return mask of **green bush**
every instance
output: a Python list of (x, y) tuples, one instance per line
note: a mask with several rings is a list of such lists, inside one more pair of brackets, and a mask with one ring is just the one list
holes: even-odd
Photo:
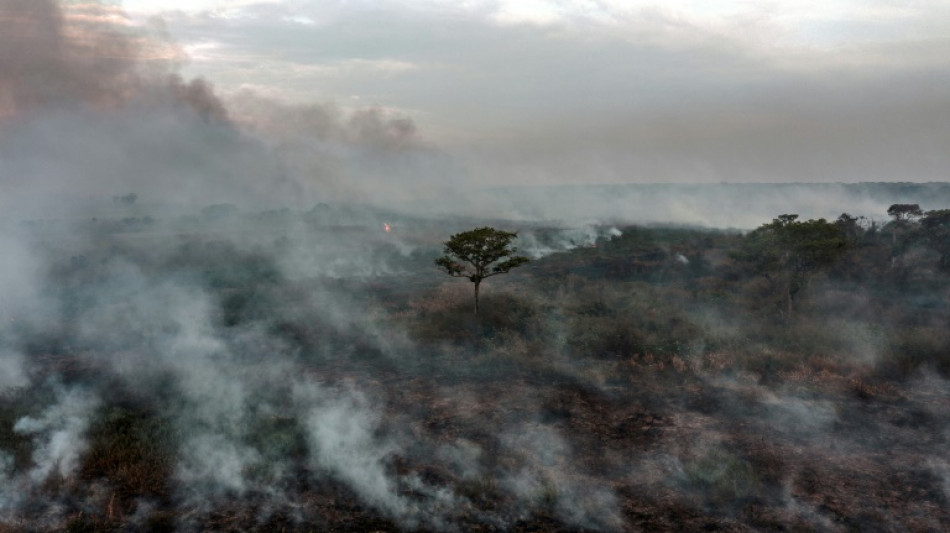
[(670, 297), (674, 293), (644, 284), (618, 284), (619, 291), (609, 291), (596, 287), (589, 287), (572, 296), (575, 303), (567, 307), (565, 320), (568, 325), (567, 345), (571, 354), (581, 357), (612, 358), (625, 359), (650, 355), (663, 360), (676, 355), (686, 355), (691, 351), (691, 347), (702, 340), (702, 332)]

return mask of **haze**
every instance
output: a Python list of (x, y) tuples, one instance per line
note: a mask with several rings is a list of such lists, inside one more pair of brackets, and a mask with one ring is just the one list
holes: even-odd
[(661, 182), (944, 181), (950, 142), (950, 62), (950, 3), (921, 1), (745, 2), (538, 1), (236, 1), (162, 2), (130, 0), (123, 4), (139, 23), (157, 15), (190, 58), (183, 72), (207, 77), (226, 96), (245, 91), (297, 103), (332, 102), (342, 110), (372, 105), (413, 118), (423, 139), (465, 159), (474, 181), (496, 184)]

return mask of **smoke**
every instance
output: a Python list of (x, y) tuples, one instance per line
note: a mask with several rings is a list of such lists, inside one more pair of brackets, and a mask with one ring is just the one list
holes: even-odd
[[(584, 282), (581, 274), (541, 303), (522, 293), (488, 309), (480, 323), (430, 277), (439, 242), (454, 229), (528, 219), (559, 220), (556, 227), (534, 221), (519, 233), (521, 251), (536, 259), (625, 238), (619, 223), (643, 220), (752, 227), (798, 204), (822, 213), (877, 211), (890, 200), (841, 188), (789, 188), (777, 199), (757, 188), (676, 188), (504, 189), (455, 196), (469, 176), (459, 163), (430, 144), (407, 114), (383, 107), (353, 108), (335, 103), (289, 104), (246, 91), (221, 97), (209, 81), (180, 76), (181, 52), (155, 28), (133, 27), (117, 7), (36, 0), (0, 0), (0, 353), (0, 513), (10, 524), (44, 518), (51, 529), (108, 495), (121, 501), (107, 518), (126, 525), (171, 510), (180, 529), (201, 530), (219, 514), (246, 513), (262, 523), (274, 515), (293, 524), (320, 524), (322, 510), (345, 508), (397, 527), (442, 530), (511, 529), (533, 520), (604, 531), (629, 530), (631, 492), (656, 490), (674, 500), (734, 512), (760, 492), (817, 528), (829, 523), (794, 484), (803, 476), (792, 468), (778, 476), (733, 425), (786, 440), (826, 462), (871, 448), (834, 433), (853, 421), (842, 404), (825, 392), (772, 386), (774, 353), (764, 349), (750, 358), (759, 369), (722, 377), (725, 356), (688, 337), (700, 328), (639, 280), (600, 286), (593, 301), (556, 301)], [(677, 292), (714, 345), (723, 338), (746, 342), (745, 317), (719, 315), (694, 301), (702, 283), (716, 284), (723, 300), (732, 286), (711, 276)], [(858, 321), (840, 320), (833, 345), (863, 372), (881, 359), (881, 333)], [(903, 399), (938, 420), (947, 397), (945, 381), (923, 377), (918, 392)], [(830, 290), (815, 305), (839, 305), (847, 318), (869, 303), (855, 290), (848, 299)], [(947, 486), (946, 453), (929, 449), (921, 463)], [(562, 406), (538, 408), (537, 390), (559, 394), (570, 389)], [(673, 394), (653, 381), (665, 363), (677, 382)], [(606, 263), (584, 276), (637, 274)], [(92, 459), (131, 449), (121, 465)], [(673, 250), (665, 255), (683, 263), (695, 256)], [(631, 463), (645, 478), (622, 480)], [(154, 445), (154, 456), (137, 452), (142, 440)], [(661, 333), (675, 326), (677, 337), (668, 343)], [(927, 187), (908, 193), (940, 198)], [(911, 430), (888, 433), (910, 441)], [(632, 255), (617, 254), (622, 268)]]
[(338, 478), (354, 489), (366, 502), (392, 516), (406, 516), (410, 503), (398, 494), (395, 484), (386, 471), (386, 459), (398, 450), (394, 443), (379, 439), (376, 435), (380, 423), (379, 409), (372, 406), (364, 395), (358, 391), (338, 391), (334, 394), (329, 395), (310, 386), (298, 385), (294, 392), (295, 397), (302, 400), (304, 407), (302, 419), (311, 453), (311, 466), (318, 472), (326, 472)]
[(0, 395), (11, 389), (21, 388), (29, 385), (29, 378), (27, 372), (25, 359), (22, 354), (15, 352), (8, 351), (8, 349), (0, 349)]
[(207, 120), (227, 121), (226, 111), (207, 82), (200, 79), (185, 81), (173, 71), (182, 58), (182, 52), (156, 28), (135, 28), (120, 7), (96, 2), (62, 4), (53, 0), (4, 0), (0, 5), (0, 23), (3, 29), (0, 42), (0, 117), (17, 118), (27, 113), (76, 108), (82, 106), (102, 111), (116, 110), (137, 101), (168, 99), (189, 107)]
[[(221, 97), (209, 80), (183, 78), (179, 69), (188, 59), (157, 22), (143, 27), (130, 21), (119, 7), (95, 3), (60, 4), (51, 0), (4, 0), (0, 7), (0, 181), (6, 193), (0, 202), (5, 217), (49, 220), (96, 216), (113, 197), (136, 193), (141, 210), (160, 207), (165, 213), (216, 204), (233, 204), (246, 209), (308, 208), (320, 202), (374, 204), (413, 214), (482, 216), (527, 220), (562, 220), (578, 226), (593, 218), (606, 224), (638, 222), (666, 222), (749, 228), (782, 212), (796, 212), (805, 217), (836, 216), (846, 209), (863, 213), (883, 213), (886, 206), (902, 198), (871, 198), (859, 191), (806, 187), (781, 191), (683, 186), (671, 189), (649, 186), (631, 191), (616, 187), (537, 187), (486, 189), (480, 184), (498, 183), (498, 175), (489, 180), (464, 159), (438, 148), (405, 112), (380, 106), (358, 107), (331, 102), (301, 104), (284, 102), (244, 89)], [(512, 175), (500, 169), (493, 174)]]
[(301, 106), (279, 103), (244, 91), (229, 100), (230, 110), (207, 79), (184, 79), (177, 70), (185, 57), (158, 26), (135, 26), (118, 7), (101, 4), (60, 4), (50, 0), (29, 1), (3, 0), (0, 10), (0, 178), (6, 194), (0, 203), (7, 217), (59, 219), (102, 213), (106, 199), (134, 192), (143, 203), (166, 210), (227, 203), (245, 207), (306, 207), (321, 201), (374, 202), (400, 206), (433, 198), (419, 196), (418, 190), (445, 189), (444, 177), (458, 174), (448, 158), (417, 140), (415, 123), (409, 117), (374, 107), (339, 110), (332, 103)]
[[(18, 419), (12, 430), (34, 440), (33, 467), (16, 482), (38, 487), (54, 474), (69, 479), (86, 449), (86, 431), (100, 416), (102, 403), (94, 390), (112, 399), (123, 394), (151, 403), (170, 424), (173, 447), (175, 495), (183, 509), (193, 509), (197, 518), (235, 498), (262, 498), (277, 508), (298, 496), (288, 485), (302, 467), (318, 482), (332, 478), (352, 490), (364, 504), (410, 527), (419, 524), (437, 525), (456, 505), (450, 489), (431, 485), (412, 474), (394, 475), (390, 465), (396, 455), (408, 455), (420, 444), (405, 440), (383, 422), (384, 403), (354, 384), (325, 385), (300, 356), (301, 346), (274, 332), (270, 316), (235, 327), (225, 326), (220, 296), (205, 285), (209, 280), (188, 276), (188, 265), (176, 264), (175, 247), (164, 251), (122, 247), (100, 256), (102, 243), (93, 240), (84, 261), (70, 264), (80, 270), (56, 281), (68, 290), (56, 296), (60, 303), (73, 299), (84, 302), (83, 313), (59, 315), (55, 321), (68, 339), (58, 349), (80, 354), (99, 373), (90, 390), (55, 384), (55, 400), (41, 411)], [(347, 360), (356, 335), (364, 348), (385, 353), (403, 349), (397, 336), (380, 330), (347, 304), (347, 296), (332, 290), (314, 291), (313, 299), (301, 300), (303, 319), (325, 323), (331, 337), (307, 355), (308, 359), (323, 356)], [(30, 384), (22, 372), (23, 356), (4, 354), (3, 365), (22, 370), (3, 377), (10, 387)], [(85, 276), (94, 271), (81, 286), (70, 282), (68, 276)], [(16, 516), (20, 505), (12, 500), (8, 505)], [(272, 319), (292, 317), (294, 313), (283, 311)], [(187, 255), (176, 260), (193, 261), (196, 257)], [(404, 494), (410, 489), (416, 496), (410, 500)], [(295, 305), (281, 296), (283, 306)]]
[(377, 106), (365, 107), (345, 107), (334, 103), (312, 104), (295, 104), (277, 101), (246, 89), (226, 98), (234, 120), (271, 149), (294, 175), (317, 177), (321, 198), (363, 204), (384, 205), (390, 208), (431, 213), (456, 211), (460, 206), (446, 202), (453, 198), (468, 176), (460, 164), (421, 137), (412, 118), (402, 113)]
[(608, 488), (584, 479), (583, 473), (575, 471), (575, 460), (569, 444), (554, 428), (541, 425), (526, 425), (501, 435), (501, 443), (522, 458), (521, 467), (502, 477), (502, 485), (513, 497), (529, 506), (543, 509), (550, 508), (566, 523), (587, 529), (612, 531), (621, 529), (624, 521), (619, 514), (617, 497)]
[(534, 260), (554, 253), (570, 251), (580, 247), (595, 247), (599, 241), (605, 241), (622, 236), (622, 232), (615, 227), (607, 227), (590, 222), (572, 227), (553, 231), (549, 230), (544, 232), (524, 231), (519, 233), (519, 241), (520, 251), (527, 254)]
[(27, 476), (35, 483), (43, 482), (52, 474), (56, 474), (62, 478), (66, 478), (73, 474), (86, 447), (85, 434), (92, 414), (100, 404), (98, 397), (91, 392), (80, 389), (63, 389), (57, 386), (55, 402), (35, 417), (27, 416), (17, 421), (13, 428), (16, 433), (32, 436), (34, 442), (33, 465)]
[(94, 4), (77, 6), (67, 16), (56, 1), (48, 0), (2, 0), (0, 7), (0, 117), (38, 109), (73, 105), (78, 102), (104, 107), (120, 105), (130, 89), (138, 84), (133, 71), (138, 50), (136, 43), (109, 17), (118, 15), (112, 8)]
[(943, 182), (921, 183), (881, 182), (867, 183), (632, 183), (620, 185), (549, 185), (498, 187), (478, 190), (471, 195), (470, 204), (493, 216), (525, 220), (563, 220), (579, 227), (594, 219), (602, 225), (636, 224), (676, 224), (720, 228), (752, 229), (782, 213), (797, 213), (803, 218), (824, 218), (833, 220), (844, 212), (858, 213), (878, 222), (886, 220), (887, 207), (897, 202), (914, 203), (936, 209), (950, 202), (950, 188)]

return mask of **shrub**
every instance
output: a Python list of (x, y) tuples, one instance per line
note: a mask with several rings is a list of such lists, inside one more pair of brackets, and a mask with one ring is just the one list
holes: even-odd
[(669, 297), (672, 291), (663, 291), (645, 284), (621, 284), (622, 291), (611, 292), (595, 288), (589, 288), (576, 295), (576, 302), (566, 310), (569, 333), (566, 345), (574, 356), (605, 358), (627, 358), (647, 356), (654, 356), (664, 361), (676, 356), (689, 354), (692, 345), (701, 341), (701, 331)]

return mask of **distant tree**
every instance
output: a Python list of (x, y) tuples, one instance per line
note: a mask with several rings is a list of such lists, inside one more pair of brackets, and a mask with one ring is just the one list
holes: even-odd
[(892, 244), (897, 244), (898, 233), (903, 233), (907, 225), (923, 215), (923, 212), (918, 204), (891, 204), (886, 213), (894, 219), (894, 226), (891, 230), (892, 240)]
[(893, 204), (887, 209), (887, 214), (895, 219), (895, 221), (900, 223), (910, 221), (923, 215), (923, 212), (918, 204)]
[(840, 229), (851, 245), (857, 244), (865, 230), (858, 221), (863, 219), (863, 217), (856, 217), (847, 213), (843, 213), (835, 220), (834, 225)]
[(767, 278), (772, 285), (782, 290), (787, 319), (791, 319), (795, 297), (805, 286), (811, 273), (831, 264), (845, 252), (849, 245), (848, 238), (840, 226), (824, 219), (799, 221), (796, 214), (783, 214), (769, 223), (761, 226), (746, 236), (736, 257), (752, 265), (755, 271)]
[(515, 255), (518, 249), (512, 246), (512, 241), (517, 237), (517, 233), (499, 230), (489, 227), (483, 227), (453, 235), (444, 244), (443, 256), (435, 260), (435, 264), (443, 271), (451, 276), (468, 278), (474, 285), (475, 314), (478, 314), (479, 304), (479, 288), (482, 281), (489, 277), (507, 273), (511, 270), (529, 261), (528, 257)]

